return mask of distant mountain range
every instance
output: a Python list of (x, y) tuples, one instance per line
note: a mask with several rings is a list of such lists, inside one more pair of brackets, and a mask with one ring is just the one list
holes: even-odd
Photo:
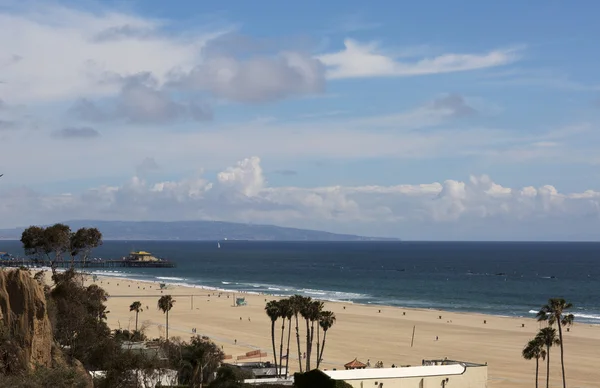
[[(179, 240), (188, 241), (197, 240), (201, 241), (234, 240), (275, 241), (398, 241), (398, 239), (390, 238), (367, 237), (354, 235), (332, 233), (320, 231), (273, 226), (214, 221), (184, 221), (166, 222), (144, 221), (135, 222), (125, 221), (110, 221), (78, 220), (63, 222), (75, 230), (82, 227), (96, 227), (101, 231), (105, 240)], [(19, 240), (24, 228), (15, 228), (11, 229), (0, 229), (0, 239), (9, 240)]]

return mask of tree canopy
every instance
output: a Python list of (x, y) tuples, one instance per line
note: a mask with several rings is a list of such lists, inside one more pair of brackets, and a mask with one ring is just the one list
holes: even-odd
[(56, 261), (64, 261), (65, 254), (71, 258), (72, 266), (75, 257), (79, 256), (85, 262), (92, 250), (102, 244), (102, 233), (96, 228), (81, 228), (74, 232), (72, 232), (69, 226), (64, 224), (59, 223), (48, 227), (31, 226), (24, 230), (21, 237), (21, 241), (26, 255), (32, 256), (37, 260), (49, 260), (52, 266)]

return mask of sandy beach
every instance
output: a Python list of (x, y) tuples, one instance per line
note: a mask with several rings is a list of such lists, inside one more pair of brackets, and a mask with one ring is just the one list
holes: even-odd
[[(353, 304), (327, 301), (325, 307), (336, 314), (337, 322), (328, 333), (323, 368), (343, 368), (343, 364), (355, 358), (373, 365), (380, 360), (387, 367), (395, 365), (420, 365), (422, 359), (446, 358), (489, 364), (489, 387), (530, 388), (534, 383), (535, 361), (522, 360), (521, 351), (526, 342), (534, 336), (541, 325), (533, 319), (490, 316), (475, 314)], [(194, 327), (199, 335), (206, 335), (222, 347), (226, 354), (235, 358), (249, 351), (259, 349), (271, 355), (270, 321), (264, 311), (265, 300), (278, 299), (268, 295), (235, 294), (246, 298), (247, 306), (233, 307), (234, 294), (168, 284), (167, 290), (160, 290), (159, 283), (141, 282), (112, 277), (98, 277), (96, 282), (109, 293), (108, 308), (108, 323), (113, 328), (135, 329), (135, 314), (129, 311), (129, 305), (138, 299), (145, 310), (139, 316), (140, 325), (144, 324), (148, 338), (164, 336), (165, 315), (157, 309), (158, 298), (169, 293), (177, 301), (169, 315), (169, 336), (188, 340)], [(576, 324), (565, 335), (565, 358), (567, 378), (570, 387), (598, 387), (600, 370), (597, 366), (600, 343), (600, 325)], [(551, 386), (561, 386), (559, 348), (554, 348), (551, 354)], [(290, 359), (290, 369), (297, 368), (296, 356)], [(410, 348), (413, 326), (415, 330), (414, 346)], [(545, 367), (540, 367), (540, 375), (545, 376)], [(290, 350), (292, 356), (297, 352), (294, 345)]]

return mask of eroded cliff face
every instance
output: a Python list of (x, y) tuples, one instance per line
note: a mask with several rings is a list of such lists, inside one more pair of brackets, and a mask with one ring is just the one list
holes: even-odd
[(28, 272), (19, 270), (12, 270), (8, 271), (0, 271), (0, 319), (5, 329), (17, 343), (22, 352), (21, 357), (33, 369), (39, 366), (52, 367), (52, 358), (53, 336), (51, 324), (47, 314), (47, 308), (46, 299), (42, 288), (31, 276)]

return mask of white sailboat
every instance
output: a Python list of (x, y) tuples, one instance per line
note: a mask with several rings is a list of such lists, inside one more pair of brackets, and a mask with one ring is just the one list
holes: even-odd
[(217, 248), (221, 248), (219, 241), (217, 244)]

